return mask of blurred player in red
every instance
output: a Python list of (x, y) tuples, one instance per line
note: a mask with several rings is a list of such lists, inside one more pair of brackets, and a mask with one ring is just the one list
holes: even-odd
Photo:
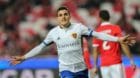
[[(92, 65), (90, 61), (90, 55), (88, 45), (87, 39), (85, 38), (83, 38), (83, 54), (86, 65), (89, 71), (89, 78), (92, 78), (93, 76), (93, 74), (92, 76), (93, 72), (91, 72), (92, 69)], [(91, 75), (91, 73), (92, 73), (92, 74)]]
[(86, 39), (84, 37), (83, 39), (83, 51), (84, 59), (88, 69), (91, 69), (92, 67), (90, 60), (90, 55), (88, 47), (88, 43)]
[[(93, 49), (94, 65), (95, 63), (94, 67), (94, 71), (96, 74), (97, 70), (97, 65), (98, 51), (100, 52), (101, 64), (101, 73), (103, 78), (125, 78), (123, 65), (122, 64), (121, 51), (120, 47), (122, 48), (123, 52), (127, 55), (130, 60), (130, 63), (133, 69), (135, 70), (136, 67), (133, 60), (132, 61), (132, 56), (127, 45), (125, 44), (120, 44), (115, 42), (105, 41), (100, 40), (95, 38), (93, 41)], [(97, 32), (103, 32), (109, 34), (113, 36), (121, 37), (122, 36), (122, 32), (119, 26), (117, 25), (112, 24), (109, 22), (110, 16), (108, 12), (109, 11), (103, 10), (101, 11), (100, 11), (99, 15), (101, 19), (102, 23), (100, 25), (97, 29)]]

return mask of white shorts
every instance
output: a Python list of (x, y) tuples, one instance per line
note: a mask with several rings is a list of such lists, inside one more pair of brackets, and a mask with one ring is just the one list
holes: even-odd
[(93, 71), (93, 69), (89, 69), (88, 72), (88, 74), (89, 78), (99, 78), (98, 75), (99, 74), (94, 74)]
[(105, 66), (101, 66), (101, 70), (102, 78), (125, 78), (124, 68), (122, 64), (113, 64), (115, 65)]

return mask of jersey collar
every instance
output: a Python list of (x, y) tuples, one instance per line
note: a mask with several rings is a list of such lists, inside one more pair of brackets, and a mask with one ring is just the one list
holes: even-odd
[(59, 26), (60, 29), (69, 29), (71, 26), (71, 22), (68, 27), (63, 27)]
[(64, 27), (58, 26), (62, 29), (69, 28), (71, 25), (71, 23), (69, 23), (67, 27)]
[(102, 21), (101, 26), (111, 24), (110, 22), (103, 22)]

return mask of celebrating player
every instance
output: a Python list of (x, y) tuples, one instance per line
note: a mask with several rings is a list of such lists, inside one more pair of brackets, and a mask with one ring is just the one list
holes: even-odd
[(116, 37), (108, 35), (107, 34), (94, 31), (87, 28), (87, 26), (85, 26), (79, 23), (72, 23), (70, 22), (70, 18), (71, 18), (69, 10), (65, 7), (59, 7), (57, 11), (57, 16), (58, 26), (57, 26), (51, 30), (50, 31), (42, 43), (37, 46), (30, 51), (26, 54), (22, 56), (14, 56), (11, 61), (13, 64), (17, 64), (21, 62), (23, 60), (27, 59), (36, 55), (40, 53), (44, 48), (52, 43), (55, 43), (57, 47), (58, 54), (59, 68), (61, 78), (88, 78), (88, 71), (84, 61), (82, 50), (81, 41), (82, 43), (82, 36), (86, 35), (87, 36), (94, 36), (100, 39), (105, 40), (117, 42), (127, 44), (131, 44), (132, 42), (130, 41), (134, 40), (133, 37), (128, 36), (120, 37)]

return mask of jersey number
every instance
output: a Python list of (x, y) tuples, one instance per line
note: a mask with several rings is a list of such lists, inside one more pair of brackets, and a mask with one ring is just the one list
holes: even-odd
[(104, 50), (109, 50), (110, 49), (110, 45), (108, 45), (108, 41), (104, 41), (102, 46)]
[[(109, 45), (108, 46), (108, 41), (104, 41), (102, 45), (102, 46), (104, 50), (108, 50), (112, 47)], [(111, 33), (111, 30), (105, 30), (102, 32), (107, 33)]]

